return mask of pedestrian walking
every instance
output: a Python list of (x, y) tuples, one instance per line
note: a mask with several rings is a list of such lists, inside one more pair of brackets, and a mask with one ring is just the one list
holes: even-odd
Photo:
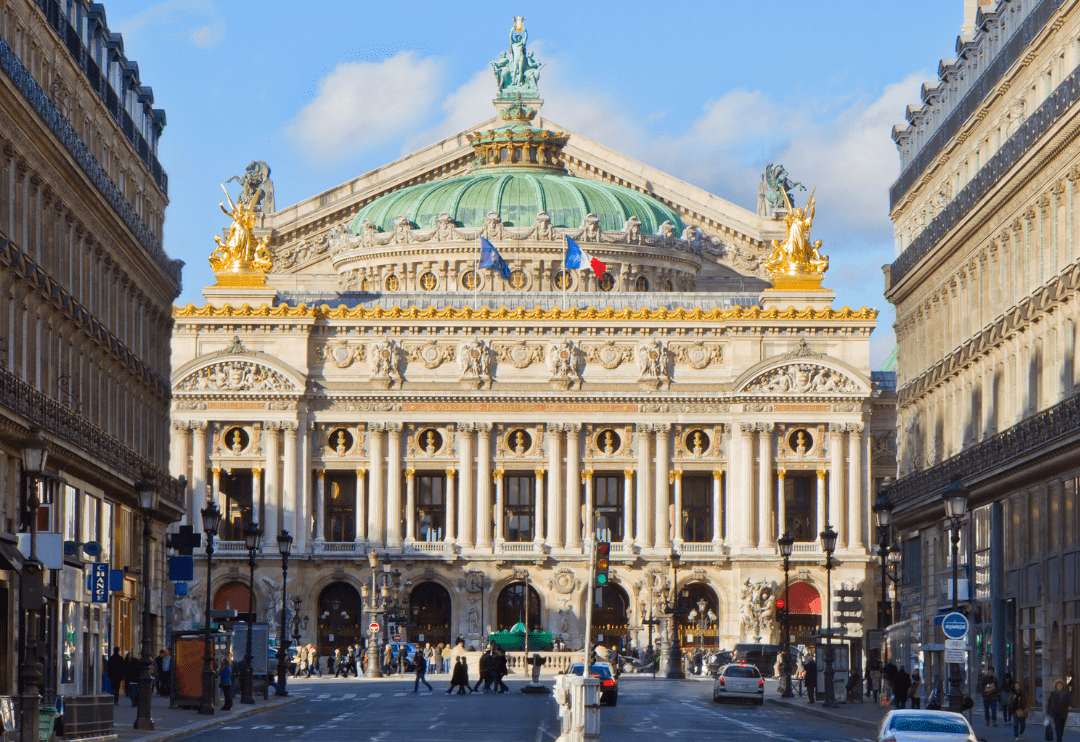
[(1011, 699), (1015, 682), (1013, 677), (1010, 672), (1006, 671), (1001, 678), (1001, 692), (999, 700), (1001, 707), (1003, 719), (1007, 725), (1012, 719)]
[(1029, 714), (1029, 709), (1026, 697), (1019, 683), (1013, 682), (1011, 686), (1009, 700), (1007, 705), (1009, 714), (1013, 720), (1014, 740), (1020, 740), (1024, 739), (1024, 733), (1026, 726), (1026, 720)]
[(898, 670), (894, 680), (894, 705), (899, 709), (905, 709), (911, 684), (911, 678), (902, 665)]
[(473, 688), (473, 692), (479, 690), (479, 686), (483, 683), (485, 693), (491, 691), (492, 673), (492, 657), (490, 646), (480, 657), (478, 663), (478, 678), (477, 682)]
[(442, 649), (440, 654), (442, 659), (443, 665), (442, 673), (446, 674), (451, 674), (451, 663), (452, 651), (450, 645), (446, 644)]
[(138, 661), (129, 651), (125, 659), (125, 692), (132, 701), (132, 706), (137, 706), (137, 690), (140, 678), (140, 669)]
[(508, 666), (504, 650), (499, 648), (494, 658), (494, 664), (492, 672), (496, 693), (505, 693), (509, 691), (508, 686), (503, 682), (503, 678), (508, 674)]
[(384, 645), (383, 656), (383, 674), (391, 674), (393, 655), (393, 649), (392, 644), (388, 643)]
[(435, 673), (434, 654), (434, 650), (430, 643), (426, 643), (423, 655), (429, 672)]
[(816, 697), (817, 667), (814, 655), (808, 655), (808, 659), (804, 663), (803, 667), (804, 673), (804, 681), (808, 698), (807, 704), (814, 704)]
[(986, 726), (997, 726), (997, 707), (1000, 694), (1000, 687), (993, 666), (988, 666), (986, 671), (982, 676), (980, 680), (980, 691), (983, 698), (984, 712), (985, 722)]
[(414, 693), (418, 692), (419, 685), (421, 682), (428, 688), (429, 692), (433, 692), (433, 687), (427, 682), (425, 677), (427, 666), (427, 662), (422, 653), (417, 652), (415, 658), (415, 672)]
[(405, 674), (406, 666), (408, 659), (408, 648), (406, 644), (403, 643), (399, 645), (397, 654), (398, 672), (399, 676)]
[(1052, 722), (1056, 742), (1062, 742), (1063, 734), (1069, 711), (1069, 699), (1064, 680), (1058, 679), (1054, 684), (1054, 689), (1050, 694), (1046, 704), (1046, 714)]
[(348, 677), (349, 672), (352, 672), (355, 677), (359, 678), (357, 647), (350, 647), (346, 659), (345, 677)]
[(219, 687), (221, 688), (224, 698), (224, 703), (221, 710), (231, 710), (233, 706), (233, 691), (231, 662), (227, 657), (223, 660), (219, 675)]
[(334, 653), (328, 657), (327, 670), (328, 676), (331, 672), (335, 678), (339, 677), (341, 670), (342, 657), (340, 648), (335, 648)]
[(911, 709), (920, 709), (922, 696), (922, 680), (920, 671), (917, 667), (911, 674), (911, 687), (909, 691), (909, 697), (911, 701)]
[(458, 687), (458, 694), (464, 694), (467, 687), (470, 694), (475, 691), (469, 686), (468, 671), (464, 656), (459, 656), (456, 660), (452, 671), (450, 687), (446, 691), (447, 694), (451, 694), (454, 688)]
[(106, 671), (114, 697), (114, 705), (118, 704), (119, 696), (122, 682), (125, 676), (126, 666), (123, 658), (118, 647), (117, 647), (109, 658), (106, 664)]

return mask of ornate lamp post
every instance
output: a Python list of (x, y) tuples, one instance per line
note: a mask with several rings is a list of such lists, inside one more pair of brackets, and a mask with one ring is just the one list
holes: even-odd
[(287, 530), (282, 530), (277, 539), (278, 546), (282, 559), (282, 571), (283, 575), (282, 590), (282, 605), (279, 626), (279, 646), (277, 656), (277, 666), (278, 681), (274, 696), (287, 696), (288, 654), (289, 645), (286, 631), (287, 607), (287, 582), (288, 560), (291, 550), (293, 539)]
[(887, 579), (889, 575), (887, 571), (888, 561), (887, 559), (891, 532), (891, 514), (894, 507), (888, 496), (887, 489), (895, 479), (891, 477), (886, 477), (879, 491), (879, 498), (873, 507), (878, 523), (878, 555), (881, 561), (881, 568), (882, 576), (881, 580), (882, 590), (881, 600), (878, 605), (878, 628), (883, 630), (891, 624), (887, 603)]
[(824, 708), (838, 708), (835, 692), (834, 681), (835, 673), (834, 669), (835, 651), (832, 644), (831, 609), (832, 603), (831, 580), (831, 572), (835, 566), (832, 556), (835, 550), (838, 535), (828, 524), (826, 530), (820, 533), (822, 548), (826, 555), (825, 567), (827, 574), (827, 615), (825, 665), (825, 697)]
[(151, 516), (157, 510), (159, 502), (159, 493), (152, 483), (143, 479), (136, 486), (143, 517), (142, 567), (143, 589), (142, 634), (140, 664), (140, 674), (138, 686), (138, 710), (134, 728), (141, 730), (154, 730), (155, 726), (152, 716), (152, 671), (153, 667), (150, 611), (151, 607), (150, 550), (152, 531)]
[[(378, 554), (373, 550), (368, 552), (368, 559), (372, 572), (372, 584), (369, 592), (367, 585), (362, 586), (362, 598), (373, 623), (380, 623), (379, 618), (384, 612), (376, 584), (376, 579), (378, 563)], [(378, 632), (370, 632), (370, 637), (367, 644), (368, 661), (364, 674), (365, 678), (378, 678), (383, 677), (380, 660), (378, 636)]]
[(785, 532), (777, 541), (780, 554), (783, 558), (784, 580), (784, 605), (783, 620), (784, 642), (783, 640), (784, 653), (781, 665), (781, 669), (783, 681), (783, 690), (780, 698), (794, 698), (791, 683), (792, 668), (791, 663), (790, 640), (791, 636), (790, 625), (790, 606), (788, 598), (790, 559), (793, 549), (794, 540), (790, 533)]
[[(953, 573), (952, 598), (952, 611), (958, 611), (958, 551), (961, 523), (966, 513), (968, 498), (968, 492), (959, 479), (955, 479), (945, 490), (943, 497), (945, 504), (947, 524), (952, 529), (951, 550)], [(963, 704), (963, 694), (961, 689), (962, 677), (961, 669), (959, 663), (951, 663), (949, 677), (949, 711), (961, 713)]]
[(696, 632), (698, 636), (699, 651), (704, 653), (704, 635), (707, 629), (708, 625), (716, 620), (715, 614), (710, 610), (708, 610), (708, 602), (702, 597), (697, 603), (697, 608), (691, 610), (687, 617), (689, 621), (696, 622)]
[(48, 454), (45, 441), (37, 430), (33, 430), (23, 444), (22, 458), (26, 492), (26, 503), (30, 517), (30, 556), (23, 566), (20, 603), (26, 609), (24, 656), (24, 662), (20, 672), (23, 689), (21, 708), (21, 742), (37, 742), (40, 710), (39, 687), (43, 680), (43, 666), (38, 662), (37, 651), (38, 628), (37, 621), (38, 611), (42, 602), (42, 566), (37, 558), (36, 547), (39, 503), (37, 480), (43, 477)]
[(205, 550), (207, 563), (206, 598), (204, 633), (204, 662), (202, 672), (202, 695), (199, 713), (207, 715), (215, 714), (213, 689), (215, 680), (214, 655), (211, 633), (211, 601), (213, 541), (218, 531), (221, 515), (216, 503), (210, 502), (201, 512), (204, 533), (207, 537)]
[(249, 587), (249, 605), (247, 615), (247, 626), (246, 649), (241, 672), (241, 703), (248, 704), (254, 704), (253, 687), (254, 676), (252, 638), (254, 611), (254, 573), (256, 565), (256, 554), (260, 548), (262, 532), (257, 523), (250, 521), (244, 526), (244, 535), (245, 545), (249, 553), (249, 566), (250, 570)]
[(292, 599), (294, 611), (293, 622), (293, 637), (294, 641), (293, 646), (300, 647), (301, 630), (307, 630), (308, 616), (301, 617), (299, 612), (302, 602), (302, 598), (298, 596)]
[(672, 599), (667, 611), (670, 622), (670, 629), (667, 656), (667, 669), (664, 677), (670, 679), (685, 679), (682, 660), (681, 641), (679, 635), (679, 618), (683, 613), (680, 606), (680, 600), (677, 576), (681, 557), (679, 553), (673, 548), (670, 555), (670, 559), (674, 575)]

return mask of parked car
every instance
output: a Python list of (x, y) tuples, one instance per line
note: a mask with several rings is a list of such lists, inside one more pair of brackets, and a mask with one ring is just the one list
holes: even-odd
[(936, 742), (978, 742), (971, 725), (962, 714), (943, 711), (917, 710), (891, 710), (879, 724), (877, 738), (878, 742), (919, 742), (932, 739)]
[(720, 703), (732, 700), (748, 700), (757, 705), (762, 705), (764, 700), (764, 681), (760, 673), (753, 664), (734, 663), (726, 665), (720, 669), (714, 682), (713, 695), (713, 702)]
[[(591, 664), (590, 669), (590, 676), (600, 678), (600, 705), (617, 706), (618, 680), (615, 678), (611, 664), (606, 662)], [(567, 674), (582, 676), (583, 672), (583, 663), (576, 663), (569, 669)]]
[[(775, 676), (777, 659), (783, 652), (783, 645), (777, 644), (766, 644), (747, 643), (736, 645), (732, 656), (731, 662), (742, 662), (752, 664), (758, 669), (762, 676), (770, 678)], [(798, 667), (798, 651), (793, 646), (790, 651), (793, 667)]]
[(396, 671), (398, 654), (401, 646), (406, 646), (406, 662), (404, 672), (410, 672), (414, 670), (414, 660), (417, 649), (416, 645), (406, 642), (389, 642), (392, 649), (392, 665)]

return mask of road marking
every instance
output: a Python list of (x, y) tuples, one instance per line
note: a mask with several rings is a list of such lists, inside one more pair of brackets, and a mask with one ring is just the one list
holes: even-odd
[(240, 726), (224, 726), (220, 728), (223, 730), (239, 730), (243, 728)]
[(379, 693), (369, 693), (367, 697), (368, 699), (380, 697), (383, 694)]
[(286, 726), (285, 725), (284, 730), (289, 731), (301, 729), (305, 728), (304, 727), (303, 725), (292, 725), (290, 726)]
[(403, 697), (407, 695), (407, 693), (401, 692), (397, 693), (393, 693), (394, 697)]

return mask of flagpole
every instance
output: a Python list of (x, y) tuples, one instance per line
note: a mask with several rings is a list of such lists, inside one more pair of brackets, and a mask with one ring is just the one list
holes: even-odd
[(479, 233), (475, 241), (474, 252), (474, 311), (478, 310), (478, 294), (477, 296), (479, 282), (478, 265), (478, 255), (480, 239)]
[(564, 249), (563, 270), (564, 276), (562, 281), (563, 285), (562, 287), (563, 293), (563, 308), (565, 312), (568, 309), (567, 304), (567, 287), (569, 282), (568, 279), (568, 270), (566, 266), (566, 258), (568, 250), (568, 235), (564, 233)]

